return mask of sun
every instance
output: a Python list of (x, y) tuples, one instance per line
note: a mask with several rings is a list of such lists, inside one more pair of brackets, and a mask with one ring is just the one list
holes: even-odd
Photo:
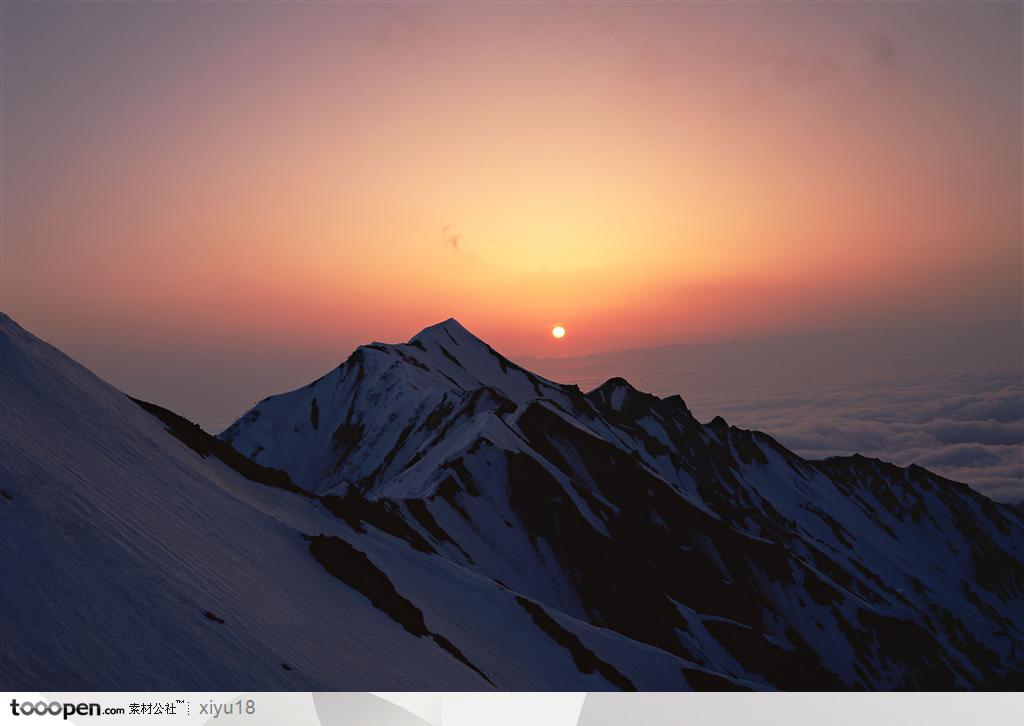
[(561, 339), (565, 336), (566, 332), (565, 327), (558, 325), (553, 327), (551, 331), (552, 336), (557, 339)]

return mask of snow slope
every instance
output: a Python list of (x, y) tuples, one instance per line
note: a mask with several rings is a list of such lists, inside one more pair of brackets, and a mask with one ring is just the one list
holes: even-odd
[[(572, 653), (540, 628), (512, 591), (374, 528), (359, 533), (310, 495), (246, 478), (211, 453), (205, 457), (168, 431), (169, 412), (156, 417), (58, 351), (0, 315), (0, 610), (0, 681), (7, 690), (309, 690), (606, 689), (619, 687), (596, 670), (577, 669)], [(555, 612), (551, 616), (586, 649), (593, 649), (634, 683), (660, 688), (686, 688), (680, 669), (691, 663)], [(325, 566), (340, 547), (351, 562), (340, 579)], [(198, 448), (216, 449), (216, 441), (195, 428), (192, 432), (178, 432)], [(318, 560), (316, 542), (329, 544)]]

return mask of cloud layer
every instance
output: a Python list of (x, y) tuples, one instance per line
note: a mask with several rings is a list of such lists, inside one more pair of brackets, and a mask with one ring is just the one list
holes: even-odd
[(765, 430), (807, 459), (857, 452), (901, 465), (915, 463), (955, 480), (965, 482), (994, 499), (1009, 501), (1024, 500), (1024, 390), (1019, 373), (965, 374), (953, 377), (901, 378), (865, 382), (863, 388), (800, 388), (745, 402), (722, 403), (723, 416), (737, 425)]
[(915, 463), (947, 477), (968, 484), (997, 501), (1024, 501), (1024, 375), (1021, 371), (1019, 327), (1016, 322), (1011, 327), (973, 330), (969, 340), (962, 331), (818, 335), (732, 343), (680, 346), (583, 357), (523, 361), (542, 374), (589, 389), (615, 374), (625, 376), (637, 387), (662, 396), (679, 392), (700, 421), (720, 415), (736, 426), (765, 431), (807, 459), (858, 453), (904, 466)]

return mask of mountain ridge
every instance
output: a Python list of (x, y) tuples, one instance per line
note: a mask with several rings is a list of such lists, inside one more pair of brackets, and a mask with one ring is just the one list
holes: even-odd
[(694, 419), (680, 396), (656, 398), (614, 378), (588, 392), (535, 377), (450, 320), (401, 345), (362, 345), (341, 365), (304, 387), (265, 399), (216, 439), (168, 410), (129, 398), (9, 320), (0, 317), (0, 405), (9, 424), (0, 428), (0, 573), (11, 586), (0, 593), (0, 607), (9, 614), (0, 672), (12, 685), (68, 687), (189, 687), (378, 690), (528, 689), (920, 689), (1020, 687), (1024, 636), (1016, 617), (1024, 604), (1024, 515), (918, 467), (901, 468), (860, 456), (805, 462), (766, 434)]
[[(718, 417), (704, 425), (695, 420), (679, 395), (662, 399), (639, 391), (617, 376), (588, 392), (547, 381), (509, 362), (453, 319), (428, 328), (406, 344), (373, 344), (375, 364), (362, 367), (358, 385), (340, 386), (345, 447), (328, 444), (313, 454), (325, 462), (323, 479), (308, 479), (300, 468), (293, 472), (309, 490), (339, 496), (350, 504), (358, 499), (382, 502), (448, 558), (497, 577), (510, 561), (526, 569), (510, 586), (577, 616), (631, 633), (631, 637), (695, 657), (679, 645), (673, 632), (685, 628), (685, 619), (671, 613), (650, 581), (637, 584), (650, 592), (642, 607), (664, 612), (660, 631), (636, 632), (625, 613), (613, 617), (582, 595), (591, 576), (612, 591), (616, 583), (602, 582), (588, 553), (576, 550), (575, 537), (612, 561), (618, 554), (605, 544), (627, 533), (650, 541), (633, 554), (658, 570), (696, 566), (678, 561), (657, 562), (660, 547), (693, 548), (658, 522), (670, 512), (704, 530), (726, 525), (715, 537), (734, 540), (742, 569), (759, 541), (782, 544), (788, 560), (778, 577), (824, 583), (819, 605), (832, 601), (829, 588), (897, 607), (899, 628), (915, 632), (907, 615), (920, 611), (885, 576), (904, 580), (908, 589), (930, 591), (907, 562), (929, 560), (931, 547), (953, 554), (962, 550), (946, 532), (964, 529), (980, 540), (962, 546), (972, 554), (959, 571), (961, 596), (972, 602), (973, 615), (992, 607), (970, 588), (975, 572), (989, 572), (992, 584), (1019, 599), (1022, 585), (1020, 521), (972, 490), (914, 466), (906, 469), (856, 456), (806, 462), (766, 434), (737, 429)], [(288, 469), (289, 461), (276, 453), (305, 438), (302, 427), (282, 409), (264, 412), (257, 406), (258, 417), (240, 419), (221, 436), (259, 460)], [(765, 619), (778, 619), (773, 636), (803, 642), (815, 637), (786, 606), (776, 602), (759, 613), (742, 613), (749, 627), (761, 631)], [(1009, 554), (966, 524), (979, 516), (1017, 533)], [(851, 607), (851, 614), (828, 612), (813, 627), (856, 632), (862, 612)], [(836, 677), (848, 685), (878, 681), (851, 657)], [(350, 451), (366, 438), (380, 446), (373, 470), (350, 458)], [(488, 534), (504, 527), (526, 529), (526, 540), (514, 545), (497, 542)], [(943, 666), (916, 664), (910, 681), (924, 683), (944, 672)], [(293, 423), (292, 431), (265, 438), (259, 420)], [(726, 607), (728, 586), (716, 595), (700, 594), (702, 606)], [(934, 660), (960, 636), (951, 630), (929, 652)], [(300, 410), (319, 394), (321, 380), (290, 405)], [(646, 489), (656, 507), (627, 488), (608, 486), (625, 480)], [(945, 588), (948, 573), (933, 562), (934, 588)], [(619, 563), (616, 575), (628, 581), (633, 561)], [(394, 375), (410, 368), (432, 374), (422, 379)], [(991, 633), (1004, 632), (1005, 615), (993, 619)], [(764, 589), (752, 585), (746, 596), (763, 601)], [(987, 561), (998, 561), (1007, 575), (993, 575)], [(998, 658), (992, 649), (988, 667), (998, 670)], [(931, 518), (930, 506), (952, 510)], [(548, 499), (534, 501), (544, 486)], [(622, 516), (624, 502), (634, 511)]]

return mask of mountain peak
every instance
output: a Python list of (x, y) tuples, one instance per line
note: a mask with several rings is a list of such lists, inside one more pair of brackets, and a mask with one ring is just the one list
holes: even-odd
[(616, 376), (607, 380), (595, 390), (607, 390), (611, 391), (619, 389), (636, 390), (624, 377)]
[(445, 346), (453, 344), (457, 346), (468, 344), (484, 345), (483, 341), (468, 330), (458, 321), (452, 317), (434, 325), (424, 328), (409, 341), (410, 344), (424, 344), (432, 342)]
[(614, 410), (621, 411), (628, 400), (636, 396), (645, 396), (635, 388), (625, 379), (617, 376), (611, 378), (593, 390), (588, 395), (598, 398)]

